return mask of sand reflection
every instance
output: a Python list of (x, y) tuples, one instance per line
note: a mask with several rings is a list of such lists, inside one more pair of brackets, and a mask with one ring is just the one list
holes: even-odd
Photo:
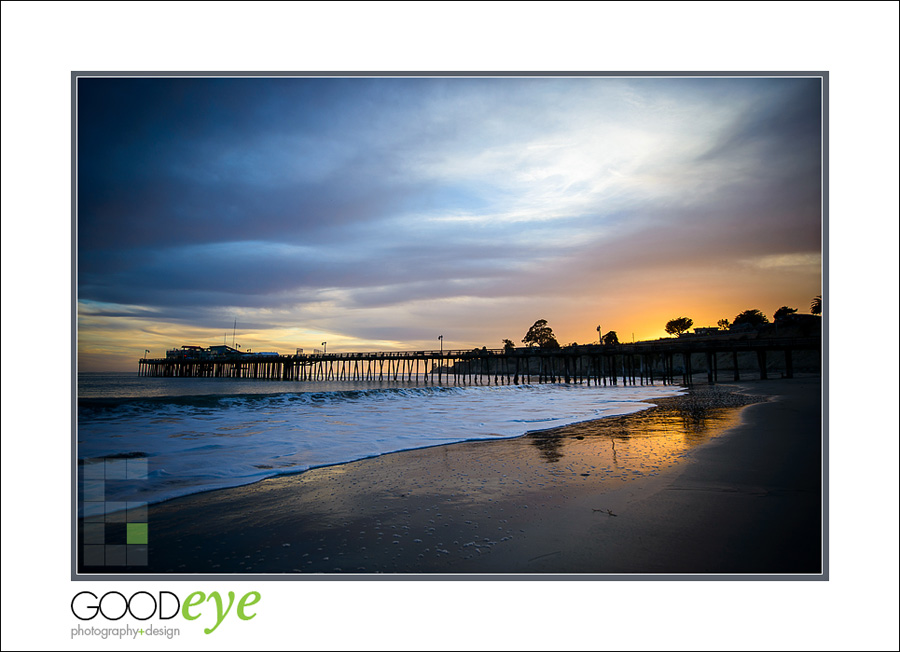
[[(604, 476), (625, 481), (656, 474), (678, 462), (693, 448), (706, 442), (740, 423), (740, 410), (733, 405), (720, 407), (704, 405), (700, 403), (666, 399), (660, 401), (657, 407), (634, 414), (578, 424), (527, 436), (542, 461), (558, 467), (550, 472), (556, 476), (573, 473), (585, 476)], [(747, 397), (741, 404), (756, 402), (752, 397)]]

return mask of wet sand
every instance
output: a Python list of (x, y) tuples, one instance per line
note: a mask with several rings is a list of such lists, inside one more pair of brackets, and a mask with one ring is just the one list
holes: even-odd
[(813, 574), (821, 573), (821, 423), (820, 378), (744, 382), (696, 389), (684, 397), (654, 401), (658, 407), (635, 414), (579, 424), (507, 440), (470, 442), (403, 452), (268, 480), (252, 485), (191, 496), (151, 506), (149, 516), (149, 567), (118, 569), (130, 573), (231, 573), (456, 575), (585, 574)]

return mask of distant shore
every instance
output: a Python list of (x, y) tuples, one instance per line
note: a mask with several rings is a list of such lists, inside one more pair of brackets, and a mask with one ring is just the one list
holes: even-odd
[[(821, 572), (821, 379), (811, 377), (786, 380), (754, 381), (699, 388), (682, 397), (654, 400), (658, 407), (633, 414), (592, 421), (507, 440), (471, 442), (407, 451), (267, 480), (252, 485), (194, 495), (149, 507), (149, 567), (119, 569), (127, 573), (450, 574), (815, 574)], [(648, 436), (665, 431), (665, 439)]]

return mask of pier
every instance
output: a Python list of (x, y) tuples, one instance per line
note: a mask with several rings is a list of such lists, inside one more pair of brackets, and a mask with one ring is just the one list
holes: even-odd
[(507, 384), (555, 382), (604, 385), (631, 384), (673, 384), (692, 385), (696, 374), (705, 372), (707, 383), (718, 383), (720, 367), (729, 380), (740, 381), (742, 372), (757, 374), (762, 380), (779, 373), (786, 378), (793, 378), (795, 353), (808, 351), (817, 352), (816, 367), (821, 355), (821, 337), (754, 339), (738, 339), (685, 337), (629, 344), (569, 346), (555, 349), (532, 347), (527, 348), (420, 351), (298, 353), (291, 355), (243, 353), (227, 347), (210, 347), (219, 350), (211, 354), (199, 347), (184, 347), (179, 351), (170, 351), (166, 358), (143, 358), (139, 360), (139, 375), (149, 377), (222, 378), (294, 381), (413, 381), (461, 384)]

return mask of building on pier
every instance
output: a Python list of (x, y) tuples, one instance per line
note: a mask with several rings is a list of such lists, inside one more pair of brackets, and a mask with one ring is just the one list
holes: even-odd
[[(234, 348), (224, 345), (211, 346), (207, 348), (194, 345), (184, 345), (179, 349), (166, 350), (166, 360), (184, 361), (209, 360), (234, 357), (247, 355)], [(277, 355), (276, 353), (258, 354), (260, 355)]]

